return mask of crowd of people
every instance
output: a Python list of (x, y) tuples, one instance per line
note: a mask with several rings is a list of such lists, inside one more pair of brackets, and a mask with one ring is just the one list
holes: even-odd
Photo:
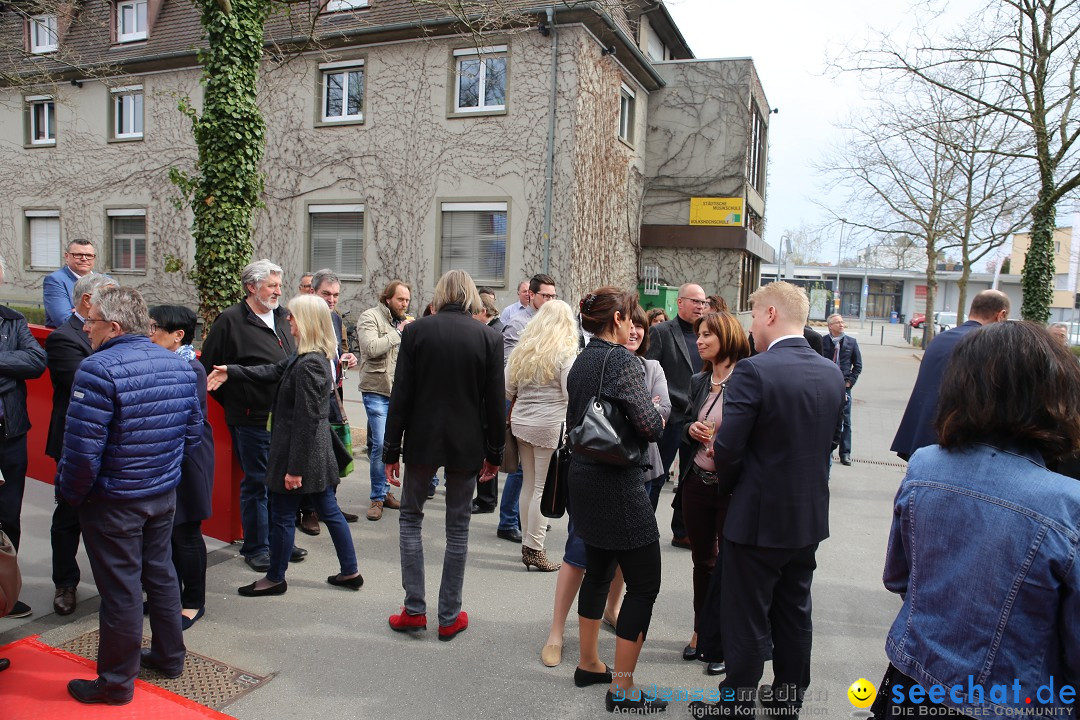
[[(663, 712), (666, 700), (641, 690), (635, 675), (661, 585), (661, 534), (654, 514), (676, 457), (680, 458), (670, 541), (691, 551), (692, 604), (685, 619), (691, 636), (681, 656), (719, 677), (719, 703), (690, 702), (694, 716), (746, 716), (759, 704), (775, 717), (797, 717), (809, 682), (812, 639), (811, 589), (819, 544), (829, 536), (829, 479), (833, 452), (851, 464), (851, 394), (862, 370), (862, 352), (839, 314), (828, 317), (825, 337), (807, 327), (809, 304), (805, 291), (784, 281), (765, 285), (752, 294), (749, 333), (719, 297), (690, 282), (679, 288), (675, 315), (641, 309), (635, 293), (612, 285), (595, 288), (573, 306), (557, 297), (555, 278), (541, 273), (519, 284), (517, 302), (500, 312), (493, 291), (456, 269), (442, 275), (421, 318), (411, 316), (412, 287), (394, 279), (359, 318), (354, 349), (337, 307), (342, 282), (329, 268), (302, 276), (296, 297), (283, 304), (284, 271), (269, 260), (252, 261), (241, 274), (245, 297), (217, 317), (195, 358), (196, 314), (182, 306), (147, 307), (140, 293), (94, 271), (93, 244), (74, 240), (44, 289), (51, 334), (42, 350), (19, 314), (0, 306), (0, 472), (0, 524), (18, 547), (27, 450), (26, 381), (49, 369), (55, 396), (46, 452), (57, 461), (56, 506), (52, 520), (54, 611), (63, 616), (75, 611), (80, 576), (75, 556), (82, 537), (101, 597), (98, 677), (72, 680), (67, 689), (81, 703), (129, 703), (140, 665), (174, 678), (184, 671), (184, 632), (206, 614), (206, 550), (200, 524), (211, 515), (214, 449), (207, 413), (207, 394), (223, 406), (234, 454), (241, 467), (242, 558), (261, 577), (236, 589), (242, 597), (282, 595), (289, 563), (305, 559), (294, 532), (330, 533), (340, 568), (326, 583), (354, 592), (364, 584), (350, 525), (360, 517), (339, 507), (335, 490), (354, 462), (342, 390), (347, 371), (359, 366), (369, 457), (369, 522), (398, 509), (403, 605), (387, 621), (394, 632), (427, 630), (422, 519), (443, 467), (446, 500), (444, 557), (437, 607), (438, 638), (447, 642), (470, 627), (462, 599), (471, 515), (499, 510), (497, 537), (519, 544), (524, 568), (557, 573), (551, 626), (539, 656), (546, 667), (561, 665), (567, 616), (577, 599), (579, 653), (572, 679), (578, 687), (605, 685), (607, 711)], [(883, 581), (904, 600), (885, 647), (890, 661), (873, 713), (884, 719), (923, 702), (904, 687), (950, 685), (977, 671), (982, 683), (1076, 681), (1080, 672), (1080, 489), (1061, 470), (1080, 449), (1080, 364), (1044, 327), (1008, 322), (1008, 297), (986, 290), (973, 300), (968, 321), (930, 344), (892, 448), (911, 464), (897, 494)], [(552, 462), (563, 446), (569, 450), (568, 534), (560, 562), (547, 542), (548, 521), (539, 511)], [(618, 417), (617, 451), (594, 452), (580, 430), (596, 412)], [(944, 715), (985, 707), (987, 700), (949, 697), (933, 702)], [(608, 622), (617, 636), (610, 665), (600, 656), (599, 629)], [(140, 651), (143, 615), (149, 615), (151, 646)], [(11, 615), (25, 618), (32, 609), (16, 602)], [(773, 681), (758, 687), (770, 659)]]

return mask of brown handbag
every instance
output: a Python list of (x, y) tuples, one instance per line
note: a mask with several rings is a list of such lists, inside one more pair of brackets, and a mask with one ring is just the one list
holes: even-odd
[(17, 553), (9, 537), (0, 529), (0, 617), (6, 616), (18, 601), (22, 586), (22, 580), (17, 558)]

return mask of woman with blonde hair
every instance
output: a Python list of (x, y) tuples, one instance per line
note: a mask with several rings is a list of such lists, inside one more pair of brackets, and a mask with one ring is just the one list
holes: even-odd
[(320, 519), (326, 524), (338, 557), (340, 572), (327, 578), (329, 584), (358, 591), (364, 581), (359, 571), (351, 532), (337, 504), (335, 490), (340, 481), (338, 454), (343, 450), (329, 423), (330, 402), (334, 403), (337, 343), (327, 303), (317, 295), (300, 295), (288, 303), (290, 331), (297, 343), (297, 354), (275, 364), (247, 367), (237, 365), (215, 366), (207, 382), (208, 390), (214, 390), (227, 380), (279, 384), (272, 412), (271, 440), (267, 466), (266, 480), (272, 499), (270, 506), (270, 567), (265, 577), (238, 589), (240, 596), (252, 597), (284, 594), (287, 589), (285, 574), (293, 547), (296, 513), (303, 495), (310, 496)]
[(547, 521), (540, 513), (540, 504), (551, 460), (564, 428), (568, 398), (566, 379), (578, 352), (577, 327), (569, 305), (561, 300), (551, 300), (544, 304), (525, 328), (518, 343), (508, 358), (505, 374), (506, 397), (512, 403), (508, 420), (513, 434), (518, 443), (523, 479), (519, 503), (522, 529), (522, 561), (528, 570), (535, 567), (544, 572), (558, 571), (560, 565), (548, 559), (544, 549)]

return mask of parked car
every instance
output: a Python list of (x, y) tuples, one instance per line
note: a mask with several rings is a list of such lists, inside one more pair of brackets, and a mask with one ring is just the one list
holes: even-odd
[(925, 313), (914, 313), (910, 321), (911, 328), (921, 329), (925, 325)]
[(933, 317), (938, 332), (944, 332), (956, 326), (957, 322), (957, 313), (953, 312), (936, 312)]

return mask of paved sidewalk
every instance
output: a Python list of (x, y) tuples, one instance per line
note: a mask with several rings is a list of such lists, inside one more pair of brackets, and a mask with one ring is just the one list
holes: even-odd
[[(577, 656), (576, 619), (569, 621), (562, 666), (548, 670), (538, 660), (550, 618), (556, 575), (524, 571), (519, 546), (496, 538), (497, 514), (474, 516), (464, 595), (472, 626), (450, 643), (438, 642), (434, 606), (428, 632), (406, 636), (389, 631), (386, 618), (402, 604), (395, 511), (387, 511), (382, 521), (351, 525), (366, 585), (356, 594), (328, 586), (324, 578), (338, 570), (327, 532), (313, 539), (298, 533), (298, 543), (311, 551), (307, 561), (290, 566), (288, 594), (276, 598), (239, 598), (235, 588), (256, 578), (237, 555), (235, 546), (218, 546), (209, 558), (207, 615), (184, 635), (190, 650), (261, 675), (274, 675), (271, 681), (223, 710), (238, 719), (295, 718), (581, 718), (603, 718), (603, 686), (577, 690), (571, 680)], [(882, 588), (880, 578), (893, 500), (903, 466), (887, 451), (918, 369), (917, 352), (902, 343), (899, 326), (886, 326), (882, 345), (878, 323), (872, 339), (868, 327), (850, 329), (862, 346), (865, 370), (855, 392), (853, 467), (833, 466), (832, 537), (820, 546), (814, 594), (815, 640), (812, 683), (802, 717), (848, 717), (853, 709), (846, 697), (847, 686), (862, 676), (877, 684), (885, 668), (884, 638), (900, 602)], [(679, 655), (691, 632), (690, 553), (668, 545), (671, 491), (666, 487), (658, 513), (662, 540), (663, 584), (637, 674), (638, 685), (715, 689), (716, 679), (704, 676), (702, 664), (684, 662)], [(52, 615), (48, 533), (52, 487), (30, 480), (24, 509), (23, 566), (27, 584), (24, 596), (36, 613), (27, 620), (0, 619), (0, 645), (35, 632), (56, 645), (97, 627), (96, 604), (86, 557), (78, 611), (68, 619)], [(428, 595), (434, 604), (439, 576), (444, 498), (442, 487), (429, 503), (424, 532), (428, 556)], [(359, 458), (356, 472), (343, 483), (339, 493), (342, 507), (364, 515), (368, 496), (367, 463)], [(566, 520), (553, 520), (547, 543), (554, 557), (561, 556)], [(605, 628), (601, 633), (601, 655), (611, 663), (615, 636)], [(352, 424), (364, 425), (358, 394), (349, 390)], [(684, 704), (673, 702), (668, 717), (687, 717)]]

